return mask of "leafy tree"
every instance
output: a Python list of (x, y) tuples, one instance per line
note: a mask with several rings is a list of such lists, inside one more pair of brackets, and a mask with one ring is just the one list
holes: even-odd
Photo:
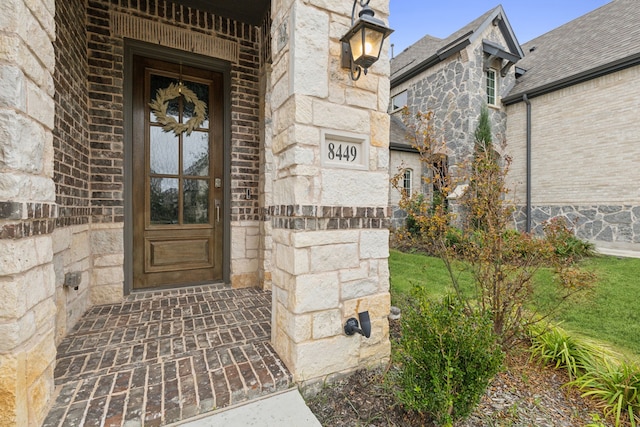
[[(549, 315), (549, 313), (537, 313), (533, 307), (534, 291), (533, 275), (541, 267), (551, 267), (556, 274), (558, 304), (580, 291), (587, 289), (593, 281), (593, 275), (576, 267), (572, 256), (566, 256), (566, 251), (557, 251), (561, 244), (556, 236), (574, 236), (568, 229), (558, 234), (557, 226), (546, 228), (554, 232), (547, 239), (515, 231), (513, 217), (514, 205), (507, 199), (509, 192), (505, 182), (511, 162), (510, 156), (499, 154), (505, 152), (506, 145), (503, 141), (497, 148), (493, 140), (488, 109), (485, 107), (481, 112), (474, 136), (474, 152), (468, 162), (458, 165), (456, 170), (464, 172), (459, 176), (443, 176), (434, 169), (434, 157), (446, 151), (444, 142), (437, 140), (431, 121), (432, 113), (419, 113), (411, 117), (405, 111), (405, 122), (410, 130), (410, 140), (419, 153), (426, 168), (431, 170), (429, 181), (432, 185), (437, 177), (443, 199), (447, 199), (456, 185), (467, 189), (456, 202), (460, 204), (460, 218), (455, 217), (445, 203), (428, 204), (424, 202), (416, 209), (416, 196), (404, 193), (400, 204), (401, 208), (411, 207), (415, 232), (410, 236), (399, 234), (399, 239), (409, 239), (411, 243), (442, 259), (448, 270), (457, 297), (465, 304), (468, 314), (478, 309), (492, 317), (494, 331), (503, 346), (508, 347), (521, 336), (525, 327)], [(464, 296), (457, 279), (458, 275), (453, 261), (462, 257), (474, 276), (475, 292), (471, 298)], [(463, 226), (459, 231), (450, 226), (455, 222)]]

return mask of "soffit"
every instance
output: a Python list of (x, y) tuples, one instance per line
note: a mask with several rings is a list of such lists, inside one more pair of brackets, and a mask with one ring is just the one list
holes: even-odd
[(176, 2), (186, 6), (210, 12), (216, 15), (234, 19), (238, 21), (248, 23), (254, 25), (260, 25), (270, 7), (271, 0), (235, 0), (231, 1), (225, 0), (180, 0)]

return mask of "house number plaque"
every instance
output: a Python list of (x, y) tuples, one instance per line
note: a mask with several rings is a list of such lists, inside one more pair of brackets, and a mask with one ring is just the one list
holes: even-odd
[(322, 136), (321, 149), (322, 165), (326, 167), (330, 167), (354, 169), (368, 169), (368, 151), (369, 143), (368, 138), (364, 136), (333, 131), (323, 131)]

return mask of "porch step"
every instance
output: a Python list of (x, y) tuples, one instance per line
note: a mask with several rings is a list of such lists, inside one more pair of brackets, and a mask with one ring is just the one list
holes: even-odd
[(272, 293), (253, 289), (234, 290), (215, 285), (159, 292), (147, 292), (130, 296), (122, 303), (91, 308), (78, 323), (78, 327), (67, 336), (59, 346), (55, 374), (57, 396), (43, 426), (82, 425), (85, 421), (112, 417), (119, 418), (126, 425), (167, 424), (292, 387), (292, 377), (269, 343)]

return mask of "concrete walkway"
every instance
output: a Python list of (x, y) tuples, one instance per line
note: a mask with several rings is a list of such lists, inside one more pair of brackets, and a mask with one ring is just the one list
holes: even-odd
[(283, 427), (291, 426), (300, 427), (321, 427), (320, 423), (308, 407), (297, 389), (292, 389), (259, 399), (240, 406), (224, 410), (209, 416), (201, 416), (188, 421), (174, 424), (171, 426), (192, 427)]

